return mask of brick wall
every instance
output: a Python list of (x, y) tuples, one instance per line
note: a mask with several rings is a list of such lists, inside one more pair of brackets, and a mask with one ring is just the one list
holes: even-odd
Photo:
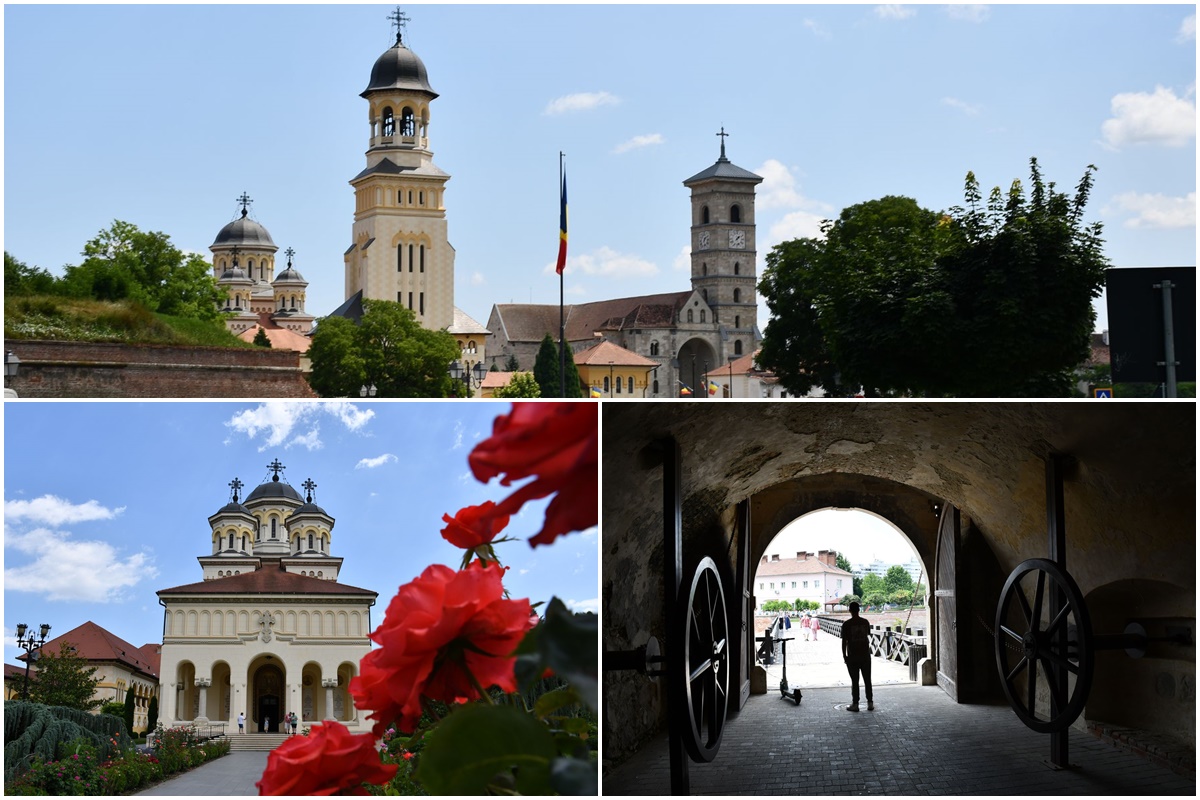
[(131, 398), (146, 397), (248, 397), (315, 398), (300, 369), (300, 354), (293, 351), (254, 349), (24, 340), (5, 340), (5, 352), (13, 352), (21, 361), (17, 378), (6, 380), (5, 386), (15, 390), (22, 398), (77, 397)]

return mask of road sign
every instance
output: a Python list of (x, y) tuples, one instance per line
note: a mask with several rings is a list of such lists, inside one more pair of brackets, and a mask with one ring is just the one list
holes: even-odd
[(1093, 397), (1098, 398), (1109, 399), (1113, 398), (1113, 389), (1110, 387), (1106, 387), (1102, 388), (1098, 387), (1093, 389)]

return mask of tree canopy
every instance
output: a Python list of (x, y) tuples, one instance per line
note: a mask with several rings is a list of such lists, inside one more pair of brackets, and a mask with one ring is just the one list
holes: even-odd
[(493, 396), (497, 398), (536, 398), (541, 397), (540, 387), (532, 374), (527, 372), (518, 372), (513, 375), (508, 384), (495, 390)]
[(4, 295), (9, 297), (14, 296), (45, 294), (55, 294), (56, 278), (48, 272), (35, 266), (31, 267), (20, 261), (5, 250), (4, 255)]
[(913, 582), (910, 574), (904, 567), (897, 565), (892, 565), (888, 570), (884, 577), (885, 590), (889, 595), (893, 595), (900, 590), (907, 590), (911, 593), (913, 586)]
[(105, 700), (92, 697), (100, 680), (96, 675), (96, 668), (89, 667), (87, 660), (78, 655), (69, 643), (61, 642), (58, 654), (42, 649), (36, 664), (36, 673), (30, 677), (29, 699), (33, 702), (51, 706), (61, 706), (82, 711), (90, 711), (101, 706)]
[(581, 380), (572, 353), (568, 352), (565, 360), (566, 378), (566, 392), (561, 395), (559, 390), (560, 358), (560, 348), (548, 332), (542, 341), (536, 358), (533, 375), (541, 389), (541, 396), (548, 398), (576, 398), (584, 396)]
[(1091, 302), (1103, 288), (1107, 263), (1102, 251), (1101, 224), (1082, 221), (1096, 169), (1089, 165), (1071, 197), (1043, 180), (1036, 158), (1030, 160), (1030, 195), (1017, 180), (1006, 194), (994, 188), (985, 205), (974, 173), (966, 175), (965, 205), (942, 213), (926, 210), (910, 198), (893, 196), (854, 205), (823, 226), (824, 238), (786, 241), (771, 250), (759, 289), (773, 315), (765, 333), (759, 363), (775, 372), (790, 391), (800, 395), (820, 386), (830, 395), (853, 395), (861, 388), (869, 395), (900, 394), (1004, 397), (1070, 395), (1073, 370), (1087, 358), (1094, 317)]
[(363, 300), (364, 313), (358, 325), (340, 316), (322, 319), (313, 334), (308, 354), (312, 364), (310, 383), (316, 392), (325, 397), (358, 397), (362, 386), (375, 386), (377, 397), (447, 397), (452, 388), (448, 365), (461, 355), (453, 336), (444, 331), (430, 331), (419, 325), (412, 311), (395, 302), (380, 300)]

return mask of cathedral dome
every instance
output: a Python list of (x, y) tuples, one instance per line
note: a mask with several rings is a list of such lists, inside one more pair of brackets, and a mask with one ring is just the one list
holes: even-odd
[(293, 267), (289, 264), (285, 270), (284, 270), (272, 281), (272, 285), (284, 283), (301, 284), (307, 285), (307, 283), (301, 274)]
[(376, 61), (372, 69), (369, 86), (359, 95), (365, 97), (371, 92), (383, 90), (414, 90), (430, 93), (431, 99), (437, 97), (437, 93), (433, 91), (429, 84), (426, 69), (419, 57), (398, 41), (393, 47), (383, 53)]
[(267, 230), (259, 223), (249, 218), (244, 209), (241, 217), (229, 223), (222, 228), (210, 248), (241, 246), (256, 248), (266, 248), (273, 251), (278, 249)]
[(249, 283), (251, 282), (244, 271), (238, 266), (232, 266), (222, 273), (219, 281), (226, 282), (231, 282), (233, 281)]
[(240, 514), (249, 515), (251, 512), (243, 505), (236, 501), (232, 501), (215, 513), (212, 517), (223, 516), (229, 514)]
[(292, 512), (289, 518), (296, 517), (307, 514), (318, 514), (327, 517), (331, 516), (326, 511), (314, 503), (309, 501)]
[(257, 500), (267, 500), (281, 498), (303, 504), (304, 499), (294, 488), (285, 482), (279, 480), (277, 474), (272, 480), (264, 483), (255, 488), (246, 498), (247, 503)]

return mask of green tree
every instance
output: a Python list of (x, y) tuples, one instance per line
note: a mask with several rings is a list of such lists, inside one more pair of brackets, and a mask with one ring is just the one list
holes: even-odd
[(862, 597), (867, 598), (876, 594), (882, 595), (886, 594), (886, 585), (883, 578), (872, 573), (863, 574), (861, 581), (861, 591), (855, 591)]
[(272, 348), (271, 341), (264, 328), (260, 326), (253, 340), (253, 345), (265, 348)]
[(50, 706), (61, 706), (82, 711), (90, 711), (103, 705), (104, 700), (92, 697), (100, 680), (96, 675), (97, 670), (88, 666), (88, 662), (76, 653), (73, 647), (67, 642), (61, 642), (58, 654), (42, 650), (36, 668), (36, 678), (30, 677), (30, 701)]
[(100, 713), (115, 716), (119, 718), (123, 718), (124, 712), (124, 703), (117, 701), (111, 701), (103, 704), (100, 709)]
[(134, 730), (134, 723), (136, 695), (132, 688), (127, 688), (125, 700), (123, 706), (123, 713), (122, 717), (125, 722), (127, 730), (132, 734)]
[(446, 397), (454, 387), (448, 372), (450, 362), (460, 357), (460, 351), (453, 337), (445, 331), (429, 331), (420, 326), (412, 311), (395, 302), (379, 300), (364, 300), (364, 313), (358, 325), (338, 316), (323, 319), (314, 332), (308, 354), (312, 365), (310, 384), (317, 393), (326, 397), (358, 397), (362, 386), (375, 386), (377, 397)]
[(850, 563), (846, 557), (839, 552), (836, 552), (835, 566), (850, 573), (852, 570)]
[(169, 236), (159, 232), (143, 232), (131, 223), (115, 220), (110, 227), (85, 244), (83, 251), (84, 261), (78, 266), (68, 264), (62, 282), (65, 292), (73, 296), (110, 300), (130, 299), (141, 303), (153, 311), (170, 315), (210, 321), (219, 319), (218, 305), (224, 298), (205, 259), (197, 254), (186, 255), (170, 242)]
[(158, 720), (158, 704), (157, 695), (150, 697), (147, 714), (147, 726), (146, 731), (151, 732), (155, 730)]
[(510, 372), (516, 372), (520, 370), (520, 366), (515, 354), (510, 354), (507, 359), (503, 371)]
[(561, 349), (549, 334), (545, 334), (536, 357), (533, 375), (541, 389), (541, 397), (556, 398), (560, 397), (575, 398), (584, 396), (580, 377), (572, 353), (568, 350), (565, 361), (566, 375), (566, 394), (559, 393), (560, 356)]
[(913, 584), (911, 576), (904, 567), (898, 565), (894, 565), (889, 568), (884, 577), (885, 593), (890, 595), (901, 589), (905, 589), (911, 591)]
[(925, 584), (921, 583), (917, 583), (913, 589), (913, 599), (915, 604), (922, 604), (925, 602), (927, 591)]
[(861, 606), (861, 597), (856, 594), (849, 594), (841, 597), (839, 602), (843, 607), (848, 607), (851, 602), (859, 602)]
[(57, 292), (57, 282), (55, 277), (45, 270), (35, 267), (30, 267), (15, 258), (5, 250), (4, 255), (4, 296), (11, 296), (53, 294)]
[(532, 374), (527, 372), (517, 372), (510, 380), (508, 384), (495, 390), (493, 396), (497, 398), (536, 398), (541, 396), (540, 387)]
[(1091, 302), (1103, 286), (1107, 262), (1102, 253), (1101, 223), (1084, 224), (1083, 215), (1092, 186), (1094, 167), (1089, 166), (1071, 198), (1043, 180), (1036, 159), (1031, 159), (1029, 198), (1018, 180), (1006, 195), (994, 188), (985, 206), (974, 174), (967, 174), (964, 205), (941, 214), (922, 208), (910, 198), (892, 196), (852, 206), (823, 226), (824, 239), (801, 239), (779, 245), (770, 252), (759, 289), (774, 317), (766, 329), (760, 361), (797, 395), (820, 385), (830, 394), (854, 394), (860, 386), (870, 395), (905, 394), (976, 396), (1066, 396), (1071, 393), (1072, 371), (1086, 359), (1094, 317)]

